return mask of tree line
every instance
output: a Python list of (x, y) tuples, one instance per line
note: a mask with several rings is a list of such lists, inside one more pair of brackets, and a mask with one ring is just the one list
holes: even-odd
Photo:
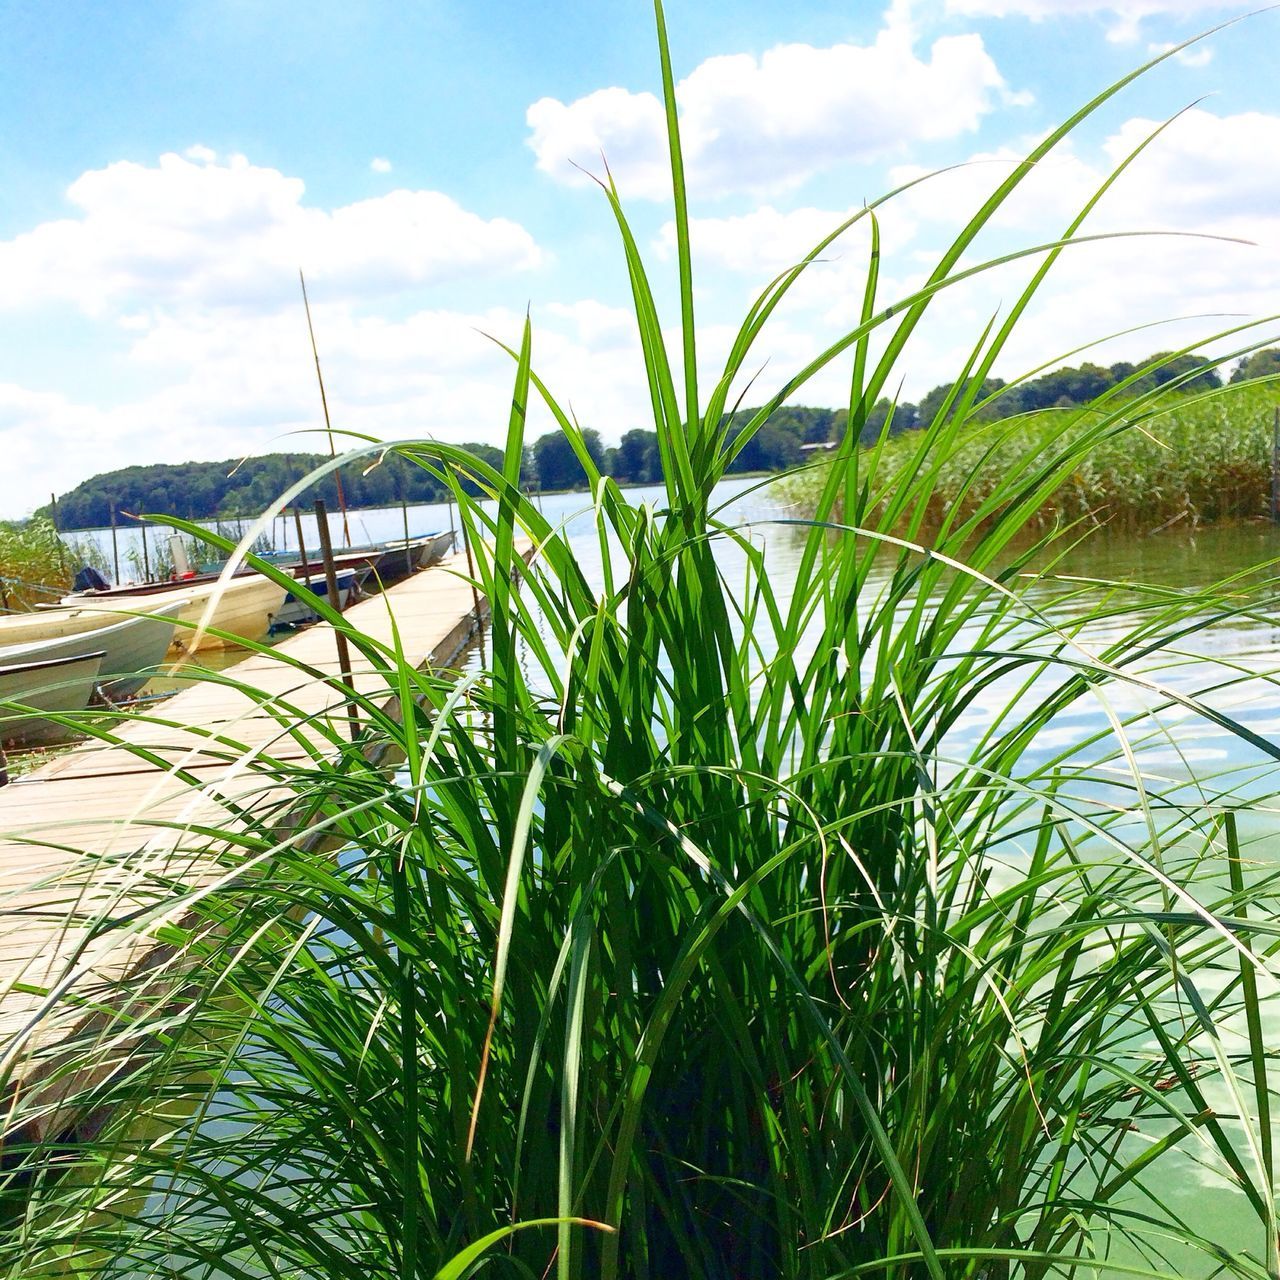
[[(57, 512), (44, 508), (65, 529), (103, 527), (111, 522), (113, 507), (122, 523), (141, 513), (202, 519), (255, 515), (327, 458), (318, 454), (275, 454), (246, 460), (133, 466), (93, 477), (58, 499)], [(1183, 378), (1182, 389), (1196, 392), (1222, 386), (1220, 374), (1195, 356), (1161, 353), (1141, 363), (1118, 362), (1106, 367), (1088, 362), (1011, 385), (998, 378), (987, 379), (979, 390), (975, 418), (992, 420), (1050, 408), (1084, 405), (1145, 368), (1130, 390), (1133, 395)], [(841, 441), (849, 427), (849, 410), (787, 405), (774, 412), (743, 447), (728, 469), (732, 473), (777, 472), (793, 468), (812, 452)], [(449, 492), (435, 475), (394, 454), (372, 469), (343, 468), (341, 482), (348, 507), (443, 502)], [(663, 477), (656, 433), (638, 428), (625, 431), (616, 447), (606, 445), (597, 429), (584, 430), (584, 445), (596, 468), (624, 484), (658, 484)], [(557, 430), (534, 440), (526, 452), (521, 475), (526, 487), (552, 491), (582, 487), (586, 473), (566, 438)], [(859, 416), (858, 430), (863, 442), (927, 425), (946, 405), (954, 384), (933, 387), (918, 403), (881, 399)], [(1235, 367), (1231, 383), (1280, 376), (1280, 347), (1255, 352)], [(308, 491), (308, 501), (321, 496), (332, 509), (338, 505), (337, 479), (330, 473)], [(759, 411), (747, 409), (725, 417), (720, 424), (732, 441)], [(501, 468), (501, 449), (472, 443), (464, 449), (495, 468)]]

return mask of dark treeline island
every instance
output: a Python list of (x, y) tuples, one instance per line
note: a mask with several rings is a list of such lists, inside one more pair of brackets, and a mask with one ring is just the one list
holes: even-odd
[[(195, 519), (255, 515), (327, 458), (318, 454), (273, 454), (246, 460), (134, 466), (95, 476), (59, 498), (57, 517), (62, 529), (101, 527), (111, 522), (113, 504), (123, 522), (133, 514), (174, 515)], [(1196, 357), (1158, 354), (1137, 365), (1123, 361), (1106, 367), (1088, 362), (1011, 385), (993, 377), (984, 384), (981, 398), (995, 397), (972, 416), (979, 420), (1001, 418), (1052, 408), (1084, 405), (1144, 367), (1152, 366), (1131, 388), (1135, 395), (1183, 377), (1186, 391), (1206, 390), (1222, 385), (1219, 373)], [(781, 472), (798, 465), (808, 454), (844, 437), (848, 410), (789, 405), (774, 412), (729, 465), (729, 473)], [(388, 457), (380, 466), (343, 468), (344, 500), (352, 507), (445, 501), (448, 492), (437, 476), (398, 457)], [(582, 442), (600, 470), (623, 483), (646, 484), (662, 480), (656, 433), (642, 428), (626, 431), (616, 447), (605, 446), (598, 431), (587, 429)], [(526, 451), (525, 484), (550, 491), (582, 487), (586, 474), (564, 435), (558, 432), (542, 436)], [(925, 395), (918, 404), (881, 399), (868, 414), (860, 433), (867, 442), (877, 437), (887, 424), (891, 435), (929, 424), (945, 403), (952, 384), (942, 384)], [(1280, 348), (1256, 352), (1233, 371), (1232, 383), (1280, 374)], [(501, 450), (489, 445), (471, 443), (464, 448), (491, 466), (501, 467)], [(329, 474), (309, 492), (333, 506), (338, 502), (336, 480)], [(749, 422), (757, 410), (747, 408), (724, 420), (731, 438)]]

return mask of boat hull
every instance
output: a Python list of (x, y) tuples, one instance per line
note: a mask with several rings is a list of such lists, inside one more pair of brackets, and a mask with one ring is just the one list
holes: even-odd
[[(260, 574), (220, 580), (181, 583), (185, 602), (177, 618), (178, 625), (172, 647), (187, 652), (224, 647), (243, 641), (255, 642), (267, 636), (273, 618), (285, 601), (286, 590)], [(144, 588), (129, 588), (64, 597), (63, 604), (86, 609), (92, 607), (114, 612), (161, 606), (170, 597), (164, 589), (150, 593)], [(196, 629), (201, 625), (231, 634), (229, 639)], [(211, 602), (212, 614), (206, 618)]]
[[(26, 748), (59, 742), (75, 734), (65, 726), (38, 713), (76, 713), (86, 708), (94, 691), (103, 655), (98, 651), (80, 656), (43, 661), (0, 665), (0, 742), (6, 747)], [(19, 710), (14, 703), (33, 710)]]
[[(132, 695), (150, 679), (156, 665), (162, 662), (174, 636), (177, 617), (186, 602), (179, 597), (142, 616), (125, 618), (95, 610), (86, 611), (99, 625), (90, 630), (75, 631), (49, 639), (20, 644), (0, 646), (0, 666), (77, 657), (96, 651), (103, 651), (98, 680), (98, 693), (112, 701)], [(72, 622), (81, 610), (69, 610), (40, 615), (41, 619), (57, 621), (61, 616)]]
[[(274, 616), (273, 626), (297, 626), (317, 620), (318, 614), (305, 597), (291, 594)], [(338, 607), (340, 611), (345, 610), (357, 596), (360, 583), (367, 571), (346, 570), (335, 573), (338, 591)], [(307, 580), (309, 594), (328, 599), (327, 579), (324, 574), (313, 573)]]

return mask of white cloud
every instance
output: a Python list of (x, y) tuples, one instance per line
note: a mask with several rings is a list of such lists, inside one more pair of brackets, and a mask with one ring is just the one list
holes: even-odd
[(1103, 16), (1113, 20), (1107, 37), (1114, 42), (1127, 42), (1139, 38), (1142, 21), (1152, 17), (1190, 17), (1215, 11), (1240, 11), (1230, 0), (946, 0), (946, 12), (965, 17), (998, 17), (1021, 16), (1035, 21), (1064, 16)]
[[(1262, 220), (1280, 218), (1280, 170), (1258, 159), (1280, 151), (1280, 116), (1250, 111), (1222, 117), (1200, 107), (1185, 111), (1138, 160), (1140, 180), (1124, 183), (1123, 200), (1136, 214), (1189, 228), (1211, 228), (1234, 234)], [(1135, 118), (1128, 121), (1106, 141), (1105, 152), (1115, 164), (1158, 125), (1155, 120)]]
[(369, 166), (371, 171), (378, 174), (387, 174), (391, 172), (393, 167), (391, 161), (384, 157), (379, 156), (372, 159)]
[[(166, 312), (129, 334), (132, 344), (122, 361), (133, 385), (146, 388), (110, 407), (0, 382), (0, 456), (24, 484), (0, 493), (0, 515), (20, 515), (93, 474), (132, 464), (230, 458), (269, 451), (322, 451), (324, 439), (313, 434), (323, 423), (304, 317), (296, 305), (288, 311), (260, 313), (191, 310)], [(383, 439), (433, 437), (459, 443), (476, 440), (499, 444), (505, 435), (514, 373), (513, 361), (484, 334), (518, 345), (524, 315), (514, 310), (419, 311), (402, 318), (361, 314), (345, 301), (312, 305), (334, 430), (355, 430)], [(632, 317), (625, 310), (586, 300), (543, 307), (534, 313), (534, 364), (540, 376), (585, 425), (597, 427), (610, 440), (640, 423), (649, 399)], [(530, 434), (542, 434), (554, 424), (536, 396), (530, 407)]]
[[(747, 214), (718, 218), (693, 218), (690, 225), (692, 247), (699, 264), (748, 274), (762, 285), (770, 278), (796, 264), (849, 216), (848, 212), (829, 211), (807, 206), (782, 213), (771, 205), (764, 205)], [(668, 221), (661, 229), (657, 244), (660, 254), (669, 258), (675, 250), (675, 225)], [(824, 259), (838, 259), (848, 254), (847, 237), (842, 237), (824, 253)]]
[[(1133, 359), (1189, 341), (1247, 318), (1262, 318), (1276, 311), (1280, 287), (1280, 173), (1256, 160), (1280, 148), (1280, 116), (1252, 112), (1224, 116), (1198, 108), (1182, 114), (1123, 174), (1083, 229), (1086, 234), (1114, 231), (1162, 231), (1241, 238), (1252, 245), (1157, 235), (1079, 246), (1062, 255), (1046, 289), (1017, 333), (997, 371), (1009, 374), (1029, 368), (1051, 355), (1143, 322), (1213, 315), (1120, 338), (1094, 358)], [(1127, 121), (1106, 140), (1096, 163), (1068, 153), (1057, 172), (1047, 168), (1028, 181), (1041, 183), (1008, 228), (1018, 230), (1018, 243), (1060, 232), (1069, 214), (1106, 174), (1157, 126), (1155, 121), (1138, 118)], [(1025, 265), (978, 281), (957, 295), (979, 314), (1008, 308), (1029, 268)], [(962, 201), (940, 200), (959, 216), (977, 205), (976, 189)], [(1275, 322), (1260, 328), (1256, 337), (1275, 338)]]
[[(1196, 68), (1202, 68), (1209, 65), (1213, 61), (1214, 51), (1209, 45), (1201, 44), (1187, 49), (1182, 49), (1173, 55), (1175, 60), (1189, 67)], [(1161, 42), (1148, 45), (1148, 52), (1153, 55), (1168, 52), (1176, 46), (1169, 42)]]
[(296, 303), (296, 273), (299, 266), (331, 296), (373, 297), (476, 273), (501, 273), (537, 266), (541, 253), (529, 233), (508, 218), (483, 219), (440, 192), (401, 190), (330, 210), (304, 204), (303, 180), (233, 155), (221, 160), (205, 147), (192, 147), (183, 155), (167, 153), (153, 166), (121, 161), (81, 175), (67, 191), (76, 216), (48, 222), (0, 245), (0, 276), (6, 283), (0, 305), (11, 308), (49, 300), (70, 301), (92, 316), (129, 306), (260, 309)]
[[(1157, 235), (1081, 245), (1064, 252), (995, 368), (1002, 376), (1015, 376), (1073, 348), (1142, 323), (1203, 315), (1262, 317), (1274, 312), (1280, 292), (1280, 172), (1256, 159), (1280, 150), (1280, 116), (1249, 113), (1221, 116), (1197, 108), (1182, 115), (1142, 153), (1085, 223), (1084, 234), (1118, 231), (1168, 231), (1236, 237), (1257, 242), (1253, 245)], [(1010, 149), (975, 156), (973, 163), (927, 180), (884, 208), (881, 304), (900, 298), (923, 283), (945, 245), (1024, 153)], [(1029, 176), (966, 258), (966, 263), (1056, 238), (1117, 164), (1158, 125), (1135, 117), (1118, 127), (1095, 154), (1060, 147)], [(991, 316), (1006, 315), (1041, 259), (1033, 258), (996, 270), (938, 295), (900, 365), (908, 399), (953, 376)], [(803, 208), (784, 213), (767, 206), (745, 216), (694, 220), (691, 227), (696, 260), (740, 273), (754, 292), (841, 220), (841, 211)], [(809, 271), (779, 314), (771, 337), (808, 335), (808, 353), (820, 349), (819, 335), (833, 336), (853, 323), (866, 272), (865, 234), (853, 231)], [(1120, 337), (1081, 359), (1136, 359), (1236, 323), (1230, 318), (1189, 320)], [(895, 182), (920, 172), (906, 167), (893, 173)], [(1273, 322), (1256, 336), (1273, 337), (1280, 326)], [(782, 375), (791, 367), (775, 360), (769, 368)], [(805, 345), (787, 340), (779, 350), (791, 351)]]
[[(911, 143), (951, 139), (973, 131), (998, 101), (1026, 101), (1024, 96), (1011, 94), (977, 34), (939, 38), (923, 58), (916, 53), (906, 6), (892, 8), (886, 26), (871, 45), (842, 44), (824, 48), (803, 44), (778, 45), (757, 58), (746, 53), (706, 59), (677, 86), (685, 160), (691, 184), (705, 194), (778, 191), (794, 187), (814, 174), (843, 163), (868, 161), (895, 152)], [(600, 90), (568, 104), (545, 97), (528, 108), (529, 141), (541, 170), (568, 184), (589, 181), (577, 166), (598, 174), (602, 152), (625, 195), (657, 199), (669, 193), (663, 110), (654, 95), (614, 87)]]

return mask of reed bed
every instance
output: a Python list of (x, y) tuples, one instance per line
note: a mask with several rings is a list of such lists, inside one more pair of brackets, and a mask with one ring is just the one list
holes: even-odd
[[(1099, 435), (1096, 427), (1110, 417), (1110, 409), (1056, 409), (994, 422), (971, 421), (939, 468), (925, 527), (935, 531), (951, 512), (965, 518), (980, 508), (998, 488), (1002, 471), (1025, 469), (1038, 455), (1077, 435), (1095, 438), (1074, 474), (1026, 519), (1029, 530), (1043, 530), (1084, 522), (1142, 535), (1170, 527), (1270, 517), (1272, 503), (1274, 418), (1280, 395), (1274, 384), (1234, 384), (1206, 395), (1176, 394), (1120, 415)], [(919, 464), (913, 433), (903, 433), (872, 448), (887, 502), (902, 470)], [(810, 511), (824, 483), (821, 467), (792, 477), (786, 488), (800, 511)]]
[(0, 608), (20, 611), (33, 608), (36, 603), (49, 600), (54, 591), (70, 590), (71, 576), (69, 555), (51, 521), (37, 517), (22, 524), (0, 524)]
[[(710, 1280), (1095, 1276), (1123, 1242), (1122, 1275), (1187, 1275), (1174, 1248), (1193, 1250), (1215, 1274), (1264, 1278), (1280, 1268), (1274, 1176), (1272, 1015), (1280, 889), (1272, 857), (1276, 744), (1231, 716), (1231, 695), (1275, 698), (1276, 678), (1210, 662), (1192, 687), (1174, 677), (1199, 628), (1251, 606), (1230, 592), (1130, 591), (1122, 607), (1065, 582), (1072, 609), (1028, 603), (1019, 578), (1053, 548), (1024, 545), (1026, 523), (1087, 464), (1097, 443), (1155, 403), (1140, 396), (1005, 466), (972, 510), (953, 504), (927, 534), (943, 467), (969, 440), (964, 392), (917, 438), (914, 468), (843, 445), (803, 521), (793, 573), (777, 582), (754, 530), (729, 523), (711, 496), (741, 442), (720, 428), (763, 324), (825, 242), (763, 292), (715, 384), (698, 384), (693, 279), (671, 68), (661, 7), (655, 6), (672, 156), (681, 311), (680, 352), (668, 353), (650, 281), (613, 187), (603, 186), (626, 256), (666, 479), (663, 502), (638, 506), (594, 467), (580, 428), (536, 373), (531, 329), (512, 348), (515, 393), (501, 468), (432, 441), (399, 450), (452, 488), (493, 616), (482, 669), (464, 679), (418, 670), (329, 612), (363, 662), (383, 672), (385, 698), (359, 698), (359, 732), (318, 724), (304, 760), (243, 749), (227, 726), (210, 743), (287, 806), (243, 802), (234, 822), (171, 829), (178, 852), (134, 851), (125, 831), (110, 859), (62, 875), (49, 891), (85, 949), (5, 1046), (0, 1070), (38, 1056), (45, 1082), (11, 1100), (5, 1145), (4, 1274), (176, 1277), (706, 1277)], [(886, 303), (870, 258), (861, 321), (777, 391), (748, 432), (822, 367), (845, 359), (854, 411), (883, 395), (910, 334), (1005, 196), (1115, 86), (1042, 142), (962, 231), (919, 293)], [(590, 476), (589, 522), (606, 553), (603, 581), (591, 579), (566, 528), (550, 526), (519, 489), (529, 397), (548, 405)], [(1152, 1178), (1179, 1159), (1220, 1169), (1254, 1217), (1247, 1239), (1213, 1240), (1159, 1196)], [(1252, 766), (1232, 773), (1155, 763), (1151, 752), (1209, 733), (1229, 736)], [(145, 971), (115, 977), (103, 953), (161, 941)], [(969, 365), (979, 385), (1008, 333), (984, 333)], [(1039, 249), (1027, 299), (1061, 252), (1057, 243)], [(884, 360), (870, 360), (870, 335), (892, 321)], [(277, 706), (282, 742), (299, 744), (289, 706)], [(517, 535), (537, 548), (523, 569)]]

